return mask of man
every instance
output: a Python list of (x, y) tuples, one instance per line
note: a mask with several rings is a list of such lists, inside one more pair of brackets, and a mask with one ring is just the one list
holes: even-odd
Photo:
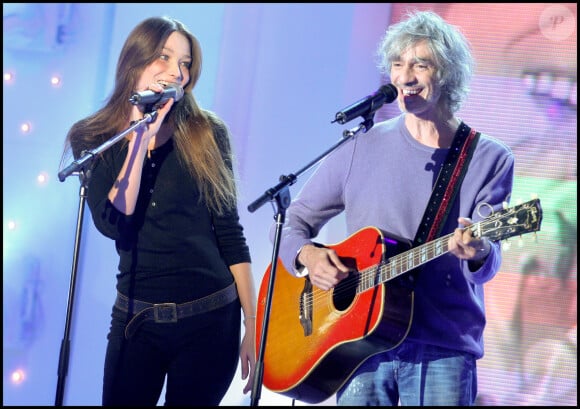
[[(388, 29), (379, 47), (380, 65), (398, 91), (397, 102), (402, 113), (397, 117), (378, 123), (363, 136), (351, 141), (325, 158), (287, 210), (288, 219), (282, 234), (280, 257), (287, 269), (299, 277), (305, 277), (321, 291), (331, 290), (354, 271), (332, 248), (313, 241), (322, 228), (331, 219), (344, 211), (347, 233), (351, 235), (368, 226), (374, 226), (389, 236), (402, 238), (416, 244), (421, 237), (426, 237), (423, 218), (433, 190), (437, 190), (439, 172), (454, 142), (476, 132), (454, 115), (466, 97), (474, 63), (467, 41), (459, 31), (432, 12), (418, 12)], [(497, 140), (482, 133), (477, 133), (476, 144), (454, 200), (440, 203), (438, 214), (446, 214), (445, 223), (437, 227), (429, 219), (427, 230), (436, 228), (439, 236), (449, 234), (449, 253), (431, 260), (400, 283), (414, 292), (412, 322), (404, 339), (395, 346), (390, 345), (362, 362), (337, 392), (337, 404), (342, 405), (473, 405), (477, 392), (476, 360), (483, 356), (483, 334), (485, 323), (483, 284), (492, 279), (501, 265), (500, 244), (475, 235), (466, 227), (500, 209), (509, 199), (513, 184), (514, 158), (510, 149)]]

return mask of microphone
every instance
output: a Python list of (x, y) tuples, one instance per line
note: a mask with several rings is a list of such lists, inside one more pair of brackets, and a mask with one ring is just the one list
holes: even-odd
[(344, 124), (359, 116), (364, 116), (374, 114), (380, 107), (386, 103), (391, 103), (397, 98), (398, 92), (397, 88), (391, 84), (387, 84), (382, 86), (374, 93), (360, 100), (336, 113), (335, 118), (331, 123), (337, 122), (341, 124)]
[(174, 84), (170, 85), (161, 92), (156, 92), (149, 90), (134, 93), (129, 100), (133, 105), (147, 105), (151, 104), (160, 105), (172, 98), (176, 101), (176, 102), (182, 98), (184, 94), (183, 88), (178, 85)]

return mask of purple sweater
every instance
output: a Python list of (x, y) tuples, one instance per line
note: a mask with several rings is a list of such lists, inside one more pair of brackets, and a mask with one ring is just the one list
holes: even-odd
[[(347, 142), (323, 160), (287, 210), (287, 219), (282, 233), (280, 257), (288, 271), (299, 274), (294, 265), (296, 254), (304, 244), (313, 242), (323, 226), (333, 217), (344, 211), (348, 236), (367, 226), (375, 226), (386, 233), (413, 241), (441, 166), (449, 149), (436, 149), (421, 144), (414, 139), (404, 125), (404, 113), (397, 117), (377, 124), (366, 133), (357, 135), (353, 140)], [(483, 356), (483, 331), (486, 323), (483, 284), (493, 278), (501, 265), (500, 243), (492, 243), (492, 249), (485, 262), (477, 271), (470, 271), (467, 261), (463, 261), (448, 253), (425, 264), (416, 281), (414, 311), (411, 329), (406, 339), (472, 353), (479, 359)], [(457, 217), (462, 216), (469, 217), (476, 222), (482, 219), (477, 210), (480, 204), (487, 204), (500, 211), (503, 201), (508, 201), (513, 185), (514, 157), (510, 149), (497, 140), (482, 133), (466, 175), (441, 235), (449, 234), (458, 226)], [(484, 205), (483, 218), (489, 215), (489, 207)]]

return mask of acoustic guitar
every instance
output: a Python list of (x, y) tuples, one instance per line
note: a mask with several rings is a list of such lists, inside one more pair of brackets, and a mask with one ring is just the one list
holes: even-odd
[[(277, 260), (263, 360), (263, 385), (271, 391), (308, 403), (319, 403), (334, 394), (366, 359), (375, 354), (395, 348), (404, 340), (409, 331), (413, 315), (413, 289), (405, 282), (416, 268), (449, 252), (448, 245), (452, 233), (411, 249), (409, 241), (384, 234), (376, 227), (365, 227), (339, 243), (325, 246), (335, 250), (344, 262), (355, 270), (331, 290), (324, 291), (312, 285), (307, 277), (298, 278), (286, 270), (280, 259)], [(497, 241), (539, 230), (543, 218), (539, 198), (496, 212), (485, 219), (468, 227), (475, 236)], [(270, 262), (259, 287), (256, 323), (256, 348), (258, 353), (261, 340), (272, 266)]]

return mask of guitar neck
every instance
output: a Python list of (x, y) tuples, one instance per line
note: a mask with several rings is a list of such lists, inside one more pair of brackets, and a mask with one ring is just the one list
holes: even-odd
[[(449, 239), (453, 236), (453, 232), (439, 238), (397, 254), (375, 265), (359, 271), (360, 277), (357, 289), (357, 293), (363, 292), (375, 286), (386, 282), (449, 252)], [(500, 241), (518, 235), (540, 230), (543, 214), (539, 199), (536, 198), (522, 204), (496, 212), (479, 222), (464, 228), (472, 231), (473, 236), (481, 238), (486, 237), (492, 241)]]
[(398, 254), (384, 260), (380, 263), (359, 271), (360, 275), (360, 279), (358, 283), (357, 293), (365, 291), (379, 284), (385, 283), (428, 262), (449, 252), (449, 248), (448, 243), (453, 234), (449, 234), (442, 237)]

